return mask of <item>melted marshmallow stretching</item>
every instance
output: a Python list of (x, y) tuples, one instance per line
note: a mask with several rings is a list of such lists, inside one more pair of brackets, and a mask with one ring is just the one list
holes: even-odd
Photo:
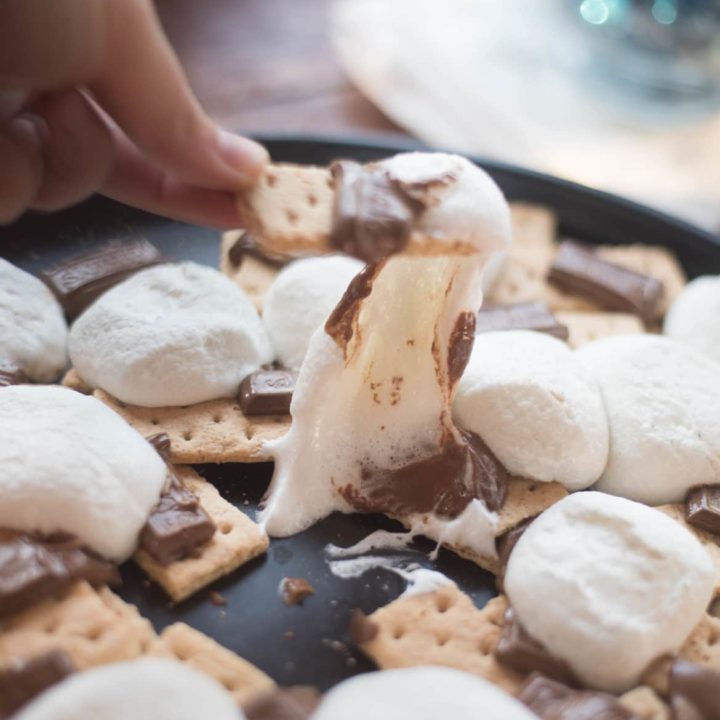
[(2, 342), (0, 349), (0, 371), (6, 366), (22, 371), (32, 380), (38, 382), (53, 382), (67, 364), (67, 341), (68, 331), (61, 307), (47, 287), (38, 279), (0, 258), (0, 335)]
[(363, 263), (353, 258), (339, 255), (330, 255), (297, 260), (285, 267), (273, 282), (264, 301), (262, 318), (276, 352), (276, 357), (285, 367), (296, 369), (301, 366), (311, 337), (315, 330), (324, 323), (341, 298), (351, 281), (363, 268)]
[(479, 677), (450, 668), (422, 667), (367, 673), (344, 681), (328, 692), (313, 715), (311, 720), (358, 720), (391, 718), (395, 720), (435, 720), (442, 718), (461, 720), (537, 720), (535, 714), (514, 698), (493, 684)]
[(600, 390), (585, 374), (583, 366), (572, 350), (561, 340), (536, 332), (519, 330), (482, 333), (476, 338), (470, 359), (459, 384), (453, 407), (454, 416), (459, 426), (480, 435), (510, 474), (538, 481), (558, 481), (571, 491), (589, 487), (599, 478), (607, 463), (609, 444), (608, 423)]
[(201, 718), (216, 720), (244, 720), (244, 716), (227, 690), (208, 676), (178, 662), (158, 659), (145, 659), (116, 663), (84, 671), (73, 675), (47, 690), (14, 716), (14, 720), (197, 720)]
[(659, 657), (676, 652), (701, 619), (713, 595), (716, 573), (711, 557), (692, 533), (663, 513), (636, 502), (596, 492), (582, 492), (568, 496), (541, 514), (521, 536), (510, 556), (504, 579), (504, 588), (520, 624), (553, 655), (566, 661), (579, 680), (590, 688), (619, 693), (637, 685), (644, 670)]
[[(469, 162), (454, 156), (415, 154), (390, 159), (386, 166), (391, 176), (396, 166), (404, 181), (428, 182), (433, 196), (415, 224), (411, 241), (412, 255), (398, 254), (369, 267), (355, 279), (325, 327), (313, 334), (290, 406), (293, 422), (287, 436), (267, 446), (275, 458), (275, 472), (261, 520), (271, 535), (288, 535), (299, 531), (333, 511), (377, 511), (400, 517), (417, 531), (440, 540), (457, 540), (483, 554), (494, 555), (494, 527), (498, 517), (480, 500), (467, 441), (453, 424), (450, 410), (453, 393), (471, 347), (476, 309), (480, 306), (480, 278), (487, 259), (509, 242), (510, 226), (509, 209), (499, 190), (485, 174)], [(438, 183), (433, 180), (449, 167), (456, 168), (450, 180)], [(427, 245), (423, 246), (422, 233), (427, 233)]]
[(166, 465), (152, 446), (120, 417), (96, 399), (62, 387), (21, 385), (0, 389), (0, 426), (3, 430), (0, 451), (0, 527), (26, 532), (37, 532), (46, 535), (61, 531), (74, 535), (86, 546), (108, 559), (122, 562), (135, 551), (140, 531), (158, 500), (165, 484), (167, 473)]
[(106, 391), (123, 402), (148, 407), (182, 406), (235, 395), (242, 380), (248, 375), (273, 359), (271, 344), (257, 312), (248, 296), (229, 279), (214, 269), (187, 262), (158, 266), (139, 272), (101, 296), (72, 325), (70, 337), (70, 355), (75, 369), (88, 384)]

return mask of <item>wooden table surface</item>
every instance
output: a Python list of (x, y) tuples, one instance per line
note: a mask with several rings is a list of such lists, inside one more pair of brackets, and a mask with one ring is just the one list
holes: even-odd
[(278, 131), (324, 133), (392, 132), (407, 135), (355, 90), (343, 73), (328, 38), (328, 14), (332, 0), (157, 0), (157, 8), (166, 31), (187, 72), (190, 82), (206, 110), (225, 127), (248, 131)]

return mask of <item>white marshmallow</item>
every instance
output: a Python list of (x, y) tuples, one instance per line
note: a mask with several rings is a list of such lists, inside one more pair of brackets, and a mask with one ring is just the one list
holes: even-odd
[(234, 396), (243, 378), (273, 359), (270, 341), (252, 302), (240, 288), (216, 270), (192, 263), (153, 267), (138, 273), (101, 296), (72, 325), (70, 339), (70, 355), (74, 366), (82, 378), (92, 386), (102, 388), (123, 402), (149, 407), (190, 405), (217, 398)]
[(504, 588), (522, 626), (554, 655), (566, 661), (580, 680), (592, 688), (620, 693), (636, 685), (647, 666), (661, 655), (676, 652), (703, 615), (712, 596), (716, 573), (711, 559), (698, 540), (680, 524), (656, 510), (628, 500), (594, 492), (583, 492), (570, 495), (548, 509), (528, 527), (512, 551), (504, 579)]
[(441, 717), (461, 720), (537, 720), (536, 716), (520, 702), (487, 680), (461, 671), (442, 667), (420, 667), (368, 673), (345, 680), (327, 693), (311, 720), (359, 720), (391, 718), (395, 720), (436, 720)]
[(673, 339), (691, 346), (720, 363), (720, 275), (700, 277), (688, 283), (670, 307), (664, 322), (664, 333)]
[(690, 488), (697, 485), (720, 483), (720, 405), (712, 399), (720, 397), (720, 364), (681, 344), (661, 336), (639, 334), (604, 339), (584, 346), (576, 353), (600, 387), (605, 403), (610, 429), (610, 452), (607, 466), (596, 486), (598, 490), (654, 505), (682, 502)]
[(483, 333), (477, 336), (469, 362), (459, 384), (453, 407), (454, 416), (458, 425), (479, 435), (511, 474), (535, 480), (560, 482), (571, 490), (586, 488), (597, 480), (605, 467), (608, 456), (608, 425), (601, 395), (597, 387), (585, 378), (582, 365), (564, 342), (538, 332), (520, 330)]
[[(312, 336), (291, 403), (292, 427), (283, 438), (267, 445), (276, 462), (267, 504), (260, 517), (270, 535), (291, 535), (335, 510), (346, 512), (353, 510), (337, 488), (361, 488), (363, 464), (391, 472), (437, 453), (442, 439), (451, 436), (461, 442), (450, 415), (453, 388), (448, 369), (449, 339), (462, 313), (474, 313), (481, 303), (479, 278), (489, 257), (509, 243), (509, 215), (499, 190), (480, 169), (456, 157), (423, 154), (416, 159), (426, 177), (436, 176), (447, 167), (458, 169), (455, 182), (442, 186), (437, 202), (426, 213), (426, 231), (435, 233), (437, 242), (445, 245), (446, 254), (437, 255), (437, 245), (429, 248), (430, 257), (418, 253), (393, 256), (378, 268), (369, 294), (362, 300), (345, 353), (321, 326)], [(482, 554), (487, 548), (494, 555), (493, 539), (497, 516), (479, 503), (483, 513), (472, 503), (461, 518), (422, 521), (422, 517), (406, 518), (417, 532), (451, 538)], [(397, 158), (387, 161), (390, 167), (406, 171)], [(475, 248), (475, 254), (451, 254), (468, 251), (468, 244)], [(474, 528), (471, 518), (483, 520)], [(450, 208), (442, 208), (448, 196)], [(438, 157), (437, 166), (428, 159)]]
[(167, 476), (166, 465), (151, 445), (119, 416), (98, 400), (62, 387), (22, 385), (0, 389), (0, 426), (3, 430), (0, 451), (0, 526), (25, 531), (36, 531), (47, 534), (62, 530), (77, 536), (83, 543), (103, 556), (119, 562), (128, 558), (135, 550), (139, 533), (146, 521), (150, 511), (157, 503)]
[(339, 255), (330, 255), (299, 260), (291, 263), (281, 271), (271, 286), (264, 301), (263, 320), (275, 350), (277, 359), (287, 367), (295, 369), (299, 368), (306, 353), (310, 338), (315, 330), (324, 323), (341, 298), (350, 282), (363, 268), (363, 263), (353, 258)]
[(48, 288), (37, 278), (0, 258), (0, 369), (5, 363), (16, 366), (35, 382), (53, 382), (67, 365), (67, 327), (61, 307)]
[(230, 694), (212, 678), (179, 662), (157, 659), (145, 659), (112, 664), (84, 671), (73, 675), (47, 690), (14, 716), (14, 720), (197, 720), (201, 718), (216, 720), (244, 720), (244, 715), (238, 708)]

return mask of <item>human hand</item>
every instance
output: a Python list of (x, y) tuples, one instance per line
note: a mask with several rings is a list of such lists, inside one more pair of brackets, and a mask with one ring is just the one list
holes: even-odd
[(234, 204), (234, 190), (252, 184), (269, 158), (262, 146), (219, 129), (200, 107), (159, 24), (150, 0), (0, 0), (0, 224), (10, 222), (29, 209), (53, 211), (77, 202), (96, 191), (120, 201), (156, 213), (215, 227), (237, 227), (241, 222)]

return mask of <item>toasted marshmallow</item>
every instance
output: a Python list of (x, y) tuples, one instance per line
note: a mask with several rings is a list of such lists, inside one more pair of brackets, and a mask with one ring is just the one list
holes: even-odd
[(663, 513), (638, 503), (596, 492), (581, 492), (566, 497), (539, 516), (521, 536), (511, 554), (504, 578), (504, 588), (520, 623), (531, 636), (544, 645), (551, 654), (566, 661), (581, 682), (592, 688), (618, 693), (635, 686), (649, 664), (664, 654), (676, 652), (702, 617), (713, 594), (716, 573), (711, 558), (693, 534)]
[(276, 358), (287, 368), (298, 369), (302, 363), (311, 337), (315, 330), (322, 325), (341, 298), (351, 281), (363, 268), (363, 263), (351, 257), (338, 255), (328, 255), (319, 257), (303, 259), (292, 262), (281, 271), (269, 289), (263, 305), (263, 321), (275, 350)]
[(720, 397), (720, 364), (684, 345), (660, 336), (640, 334), (605, 339), (583, 346), (576, 354), (601, 388), (610, 426), (610, 449), (608, 463), (595, 489), (653, 505), (682, 502), (690, 488), (699, 485), (720, 483), (720, 406), (710, 399)]
[(166, 465), (150, 444), (121, 418), (98, 400), (62, 387), (22, 385), (0, 389), (0, 426), (4, 430), (0, 447), (0, 527), (47, 534), (63, 531), (74, 535), (85, 545), (106, 558), (119, 562), (128, 558), (135, 550), (139, 534), (151, 510), (158, 502), (167, 474)]
[(608, 423), (599, 389), (585, 377), (582, 365), (565, 343), (542, 333), (518, 330), (484, 333), (476, 337), (471, 357), (459, 384), (453, 407), (454, 416), (458, 425), (479, 435), (511, 474), (539, 481), (558, 481), (570, 490), (586, 488), (598, 479), (605, 467), (608, 456)]
[(664, 333), (672, 339), (690, 346), (719, 362), (720, 361), (720, 276), (702, 276), (688, 283), (670, 307), (664, 322)]
[(181, 406), (235, 395), (242, 379), (274, 358), (270, 341), (252, 302), (240, 288), (216, 270), (193, 263), (157, 266), (138, 273), (104, 294), (77, 319), (71, 328), (70, 353), (73, 365), (85, 382), (102, 389), (124, 402), (148, 407)]
[(106, 665), (75, 674), (44, 692), (14, 716), (14, 720), (195, 720), (202, 717), (217, 720), (244, 720), (244, 716), (227, 690), (210, 677), (179, 662), (159, 659), (145, 659)]
[(474, 675), (449, 668), (423, 666), (411, 668), (369, 673), (350, 678), (336, 686), (325, 695), (319, 707), (312, 716), (312, 720), (365, 720), (369, 718), (392, 718), (396, 720), (436, 720), (441, 717), (459, 720), (537, 720), (536, 716), (520, 702), (490, 682)]
[(38, 279), (0, 258), (0, 337), (2, 341), (0, 349), (0, 370), (4, 366), (14, 366), (36, 382), (53, 382), (67, 365), (67, 341), (68, 331), (61, 307), (48, 288)]
[[(326, 325), (313, 334), (292, 399), (292, 429), (281, 439), (266, 445), (277, 461), (266, 506), (260, 517), (270, 535), (287, 535), (298, 532), (334, 510), (372, 509), (398, 516), (418, 531), (435, 536), (469, 536), (467, 546), (479, 552), (493, 554), (497, 515), (471, 502), (459, 516), (430, 517), (432, 507), (417, 508), (414, 497), (386, 503), (375, 494), (399, 491), (401, 485), (411, 496), (419, 483), (396, 481), (397, 474), (413, 464), (436, 458), (444, 460), (447, 447), (467, 447), (451, 419), (452, 395), (473, 337), (457, 331), (464, 321), (472, 321), (480, 300), (480, 276), (489, 257), (509, 242), (509, 226), (500, 221), (502, 196), (482, 170), (452, 157), (452, 167), (460, 166), (457, 176), (433, 189), (439, 193), (417, 221), (426, 233), (434, 233), (427, 246), (418, 240), (412, 253), (392, 256), (358, 274)], [(451, 486), (467, 482), (467, 471), (431, 472), (427, 482), (441, 485), (440, 491), (450, 494)], [(422, 155), (422, 173), (406, 177), (431, 178), (427, 155)], [(440, 155), (435, 174), (446, 168), (447, 156)], [(465, 520), (482, 516), (484, 522), (475, 527)], [(373, 478), (374, 488), (368, 503), (368, 477)], [(442, 209), (446, 194), (451, 198), (450, 209)], [(428, 247), (428, 257), (417, 253), (421, 247)], [(443, 235), (440, 221), (448, 223), (447, 234)], [(437, 496), (431, 489), (424, 498)], [(442, 244), (447, 254), (437, 254)], [(463, 188), (450, 190), (455, 182)]]

